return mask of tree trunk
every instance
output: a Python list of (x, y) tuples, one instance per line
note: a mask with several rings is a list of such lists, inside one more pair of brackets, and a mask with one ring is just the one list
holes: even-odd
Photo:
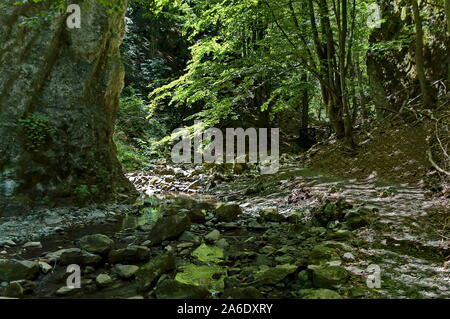
[[(449, 39), (447, 43), (449, 43), (450, 41), (450, 0), (445, 0), (445, 10), (447, 22), (447, 31), (448, 39)], [(448, 70), (447, 79), (448, 85), (450, 88), (450, 62), (448, 65)], [(450, 50), (450, 47), (447, 47), (447, 50)]]
[(413, 14), (416, 31), (416, 42), (415, 40), (416, 48), (415, 55), (416, 69), (420, 85), (424, 105), (425, 109), (431, 107), (432, 103), (429, 90), (429, 86), (426, 77), (424, 63), (424, 46), (423, 33), (422, 22), (418, 6), (418, 0), (411, 0)]
[[(309, 127), (309, 91), (308, 86), (305, 86), (305, 87), (302, 92), (301, 101), (301, 129), (307, 131)], [(304, 73), (301, 78), (302, 83), (307, 83), (308, 81), (308, 74)]]
[(97, 3), (84, 0), (73, 1), (81, 6), (81, 29), (69, 29), (66, 24), (68, 13), (54, 12), (50, 19), (39, 19), (31, 24), (23, 23), (27, 17), (37, 17), (40, 12), (50, 13), (50, 2), (30, 3), (15, 7), (16, 0), (2, 0), (0, 4), (0, 33), (3, 37), (0, 46), (0, 216), (28, 213), (28, 209), (34, 204), (39, 205), (48, 200), (59, 204), (72, 203), (75, 199), (103, 201), (117, 198), (117, 194), (134, 195), (134, 189), (124, 175), (117, 159), (113, 136), (116, 111), (123, 84), (124, 73), (119, 50), (124, 31), (124, 20), (125, 6), (118, 12), (108, 14), (106, 9)]

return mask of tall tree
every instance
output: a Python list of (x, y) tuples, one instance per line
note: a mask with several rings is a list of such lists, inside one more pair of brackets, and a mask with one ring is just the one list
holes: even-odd
[(415, 54), (416, 70), (420, 85), (424, 107), (428, 108), (432, 106), (432, 102), (429, 85), (426, 77), (424, 55), (424, 36), (423, 27), (418, 4), (418, 0), (410, 0), (412, 8), (416, 32), (415, 48)]
[[(447, 34), (449, 40), (450, 38), (450, 0), (445, 0), (445, 10), (447, 22)], [(450, 64), (449, 62), (448, 69), (448, 85), (450, 88)], [(449, 50), (450, 50), (450, 48), (446, 48)]]

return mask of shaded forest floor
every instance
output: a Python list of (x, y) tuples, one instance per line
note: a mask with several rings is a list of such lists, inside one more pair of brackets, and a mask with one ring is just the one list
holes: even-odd
[(343, 152), (340, 145), (333, 139), (324, 141), (318, 144), (306, 154), (302, 159), (305, 166), (329, 172), (338, 175), (353, 178), (365, 179), (382, 178), (389, 181), (395, 182), (415, 184), (419, 186), (425, 186), (425, 180), (430, 168), (426, 155), (427, 147), (427, 134), (422, 125), (412, 126), (408, 124), (394, 127), (389, 123), (361, 133), (356, 135), (356, 141), (358, 145), (357, 153), (353, 154)]

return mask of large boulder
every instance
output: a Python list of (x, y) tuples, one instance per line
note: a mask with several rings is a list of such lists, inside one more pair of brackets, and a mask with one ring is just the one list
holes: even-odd
[(129, 279), (133, 277), (139, 268), (138, 266), (134, 265), (122, 265), (118, 264), (114, 268), (119, 277), (123, 279)]
[(146, 264), (140, 267), (139, 269), (135, 274), (138, 285), (140, 291), (145, 291), (151, 288), (160, 276), (174, 269), (175, 267), (175, 259), (173, 255), (169, 254), (164, 254), (156, 257)]
[(108, 257), (108, 261), (112, 263), (120, 263), (124, 262), (129, 263), (147, 261), (150, 255), (150, 249), (146, 247), (142, 246), (131, 246), (124, 248), (110, 251)]
[(0, 198), (0, 216), (28, 214), (30, 205), (44, 203), (43, 199), (62, 204), (79, 199), (80, 195), (98, 201), (116, 198), (120, 194), (135, 194), (132, 185), (124, 176), (116, 155), (116, 149), (113, 141), (114, 125), (119, 98), (124, 82), (124, 72), (119, 49), (124, 33), (124, 17), (127, 1), (123, 1), (113, 10), (109, 10), (98, 1), (78, 0), (73, 2), (81, 6), (82, 28), (68, 28), (66, 21), (68, 17), (66, 10), (54, 10), (53, 1), (26, 1), (2, 0), (0, 4), (0, 88)]
[(338, 288), (344, 284), (350, 277), (350, 273), (344, 268), (340, 266), (320, 265), (311, 265), (307, 268), (313, 271), (313, 282), (315, 287), (329, 289)]
[(316, 245), (311, 251), (309, 254), (308, 259), (308, 264), (314, 264), (316, 265), (326, 263), (332, 261), (340, 261), (340, 253), (335, 248), (329, 247), (323, 244), (319, 244), (321, 245)]
[(105, 254), (109, 252), (112, 248), (114, 243), (114, 241), (107, 236), (102, 234), (93, 234), (95, 235), (90, 235), (82, 237), (80, 240), (80, 247), (85, 250), (91, 253), (98, 254)]
[(149, 234), (149, 240), (154, 244), (158, 244), (166, 240), (175, 238), (179, 237), (182, 233), (190, 228), (191, 222), (188, 216), (184, 214), (175, 214), (177, 215), (167, 216), (159, 219), (155, 225), (152, 229)]
[(72, 248), (68, 249), (64, 249), (57, 252), (57, 256), (59, 253), (59, 263), (62, 265), (66, 265), (77, 264), (82, 266), (89, 265), (93, 265), (97, 264), (102, 260), (101, 256), (94, 254), (88, 252), (77, 248)]
[(235, 220), (242, 212), (242, 210), (238, 204), (234, 204), (230, 203), (231, 204), (221, 204), (216, 208), (215, 213), (219, 221), (227, 222), (231, 222)]
[(282, 222), (287, 220), (287, 218), (279, 213), (278, 209), (276, 208), (268, 208), (260, 211), (260, 215), (265, 221), (274, 222)]
[(265, 284), (273, 284), (278, 282), (282, 280), (287, 276), (295, 272), (298, 268), (298, 266), (290, 264), (282, 264), (284, 265), (279, 265), (275, 267), (266, 267), (259, 271), (255, 273), (254, 277), (256, 281)]
[(37, 262), (17, 260), (13, 259), (0, 259), (0, 282), (4, 281), (11, 282), (9, 281), (27, 280), (31, 280), (35, 278), (38, 274), (39, 270), (39, 265)]

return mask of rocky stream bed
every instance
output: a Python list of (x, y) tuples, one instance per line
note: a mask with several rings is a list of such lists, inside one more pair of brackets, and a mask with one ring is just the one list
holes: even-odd
[[(21, 298), (315, 298), (450, 298), (450, 272), (448, 265), (450, 254), (450, 209), (444, 201), (426, 198), (423, 190), (416, 186), (395, 184), (377, 179), (376, 174), (365, 180), (349, 180), (298, 167), (293, 159), (285, 161), (278, 174), (260, 176), (255, 169), (241, 164), (217, 166), (210, 165), (189, 169), (171, 166), (163, 162), (156, 163), (152, 171), (129, 174), (128, 177), (143, 195), (134, 205), (90, 205), (84, 208), (59, 208), (42, 210), (26, 217), (0, 218), (0, 296)], [(81, 272), (81, 288), (67, 287), (67, 265), (79, 264)], [(380, 285), (371, 284), (379, 273)]]

